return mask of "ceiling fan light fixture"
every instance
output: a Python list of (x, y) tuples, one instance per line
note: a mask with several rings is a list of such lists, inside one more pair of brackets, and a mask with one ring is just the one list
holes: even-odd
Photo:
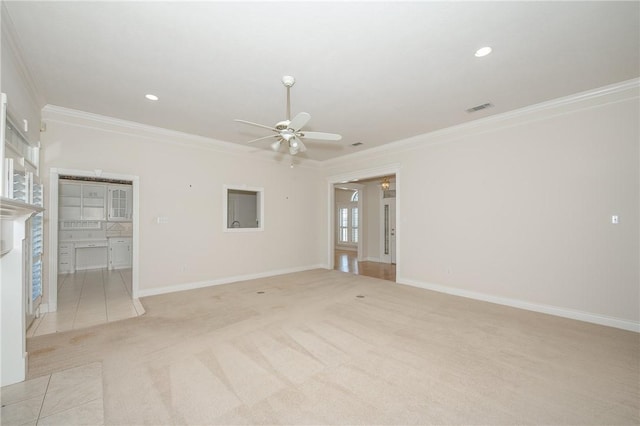
[(275, 137), (277, 140), (270, 145), (273, 151), (278, 151), (283, 142), (285, 143), (288, 148), (291, 155), (295, 155), (300, 152), (303, 153), (308, 150), (302, 140), (306, 138), (314, 140), (337, 141), (341, 140), (342, 136), (338, 134), (311, 131), (311, 132), (302, 131), (311, 118), (310, 114), (303, 112), (297, 114), (291, 119), (290, 102), (290, 89), (295, 83), (295, 79), (291, 76), (284, 76), (282, 82), (286, 88), (287, 94), (286, 120), (280, 121), (274, 127), (244, 120), (236, 119), (234, 121), (270, 130), (276, 134), (257, 138), (246, 143), (251, 143)]

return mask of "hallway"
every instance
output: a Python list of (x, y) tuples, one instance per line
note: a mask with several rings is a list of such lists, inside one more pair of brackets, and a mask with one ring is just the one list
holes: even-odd
[(378, 262), (372, 262), (368, 261), (358, 262), (357, 257), (357, 251), (339, 250), (337, 248), (334, 252), (334, 269), (339, 271), (372, 277), (395, 282), (396, 278), (396, 265)]

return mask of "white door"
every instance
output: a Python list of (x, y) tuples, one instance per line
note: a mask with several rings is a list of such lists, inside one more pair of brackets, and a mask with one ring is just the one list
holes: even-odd
[(396, 214), (395, 210), (396, 202), (396, 198), (383, 198), (382, 221), (383, 226), (382, 233), (382, 262), (389, 263), (396, 264)]

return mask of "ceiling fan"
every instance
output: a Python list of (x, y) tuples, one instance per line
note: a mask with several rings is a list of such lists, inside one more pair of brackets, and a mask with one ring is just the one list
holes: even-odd
[(277, 123), (272, 127), (244, 120), (237, 119), (233, 120), (235, 121), (271, 130), (274, 134), (258, 138), (247, 142), (252, 143), (262, 140), (273, 138), (277, 139), (270, 145), (274, 151), (278, 151), (283, 143), (287, 146), (291, 155), (295, 155), (299, 152), (305, 152), (307, 149), (302, 140), (307, 139), (337, 141), (341, 140), (342, 136), (338, 134), (320, 132), (302, 131), (302, 129), (309, 121), (311, 117), (309, 113), (303, 112), (299, 113), (291, 120), (290, 95), (290, 89), (295, 83), (295, 78), (291, 76), (284, 76), (281, 81), (286, 88), (287, 92), (286, 120)]

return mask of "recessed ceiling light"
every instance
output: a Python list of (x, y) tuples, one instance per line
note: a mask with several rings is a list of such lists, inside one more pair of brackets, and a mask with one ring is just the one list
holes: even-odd
[(149, 100), (156, 101), (159, 99), (158, 96), (151, 94), (147, 94), (146, 93), (145, 98)]
[(492, 52), (492, 48), (487, 46), (479, 49), (475, 52), (475, 56), (478, 57), (482, 57), (486, 56)]

